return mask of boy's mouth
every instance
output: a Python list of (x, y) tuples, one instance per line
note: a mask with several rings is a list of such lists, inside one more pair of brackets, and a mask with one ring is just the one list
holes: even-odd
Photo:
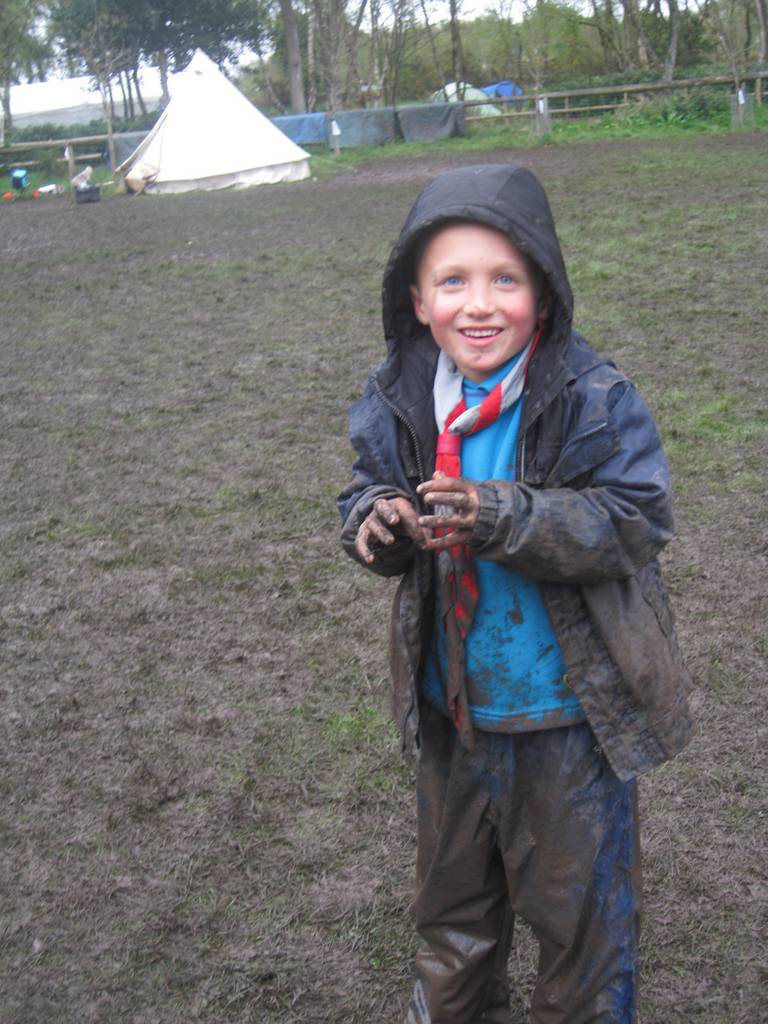
[(470, 339), (478, 339), (480, 340), (494, 337), (499, 334), (501, 329), (497, 327), (488, 327), (486, 328), (465, 328), (460, 330), (461, 334)]

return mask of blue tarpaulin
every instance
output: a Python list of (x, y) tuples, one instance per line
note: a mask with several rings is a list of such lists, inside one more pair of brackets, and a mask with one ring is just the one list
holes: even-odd
[(391, 107), (383, 107), (358, 110), (336, 112), (335, 119), (341, 132), (338, 140), (340, 147), (377, 145), (393, 142), (397, 137), (395, 110)]
[(309, 113), (305, 114), (279, 116), (272, 118), (273, 123), (289, 138), (297, 145), (328, 144), (328, 129), (326, 113)]
[(460, 103), (432, 103), (397, 108), (397, 123), (405, 142), (433, 141), (464, 134), (464, 106)]
[[(429, 103), (396, 108), (391, 107), (371, 108), (336, 112), (335, 119), (341, 134), (337, 137), (340, 148), (389, 143), (402, 136), (406, 142), (432, 141), (464, 134), (464, 105), (460, 103)], [(277, 116), (271, 119), (279, 129), (298, 145), (331, 145), (333, 141), (331, 132), (332, 116), (324, 112), (307, 114)]]

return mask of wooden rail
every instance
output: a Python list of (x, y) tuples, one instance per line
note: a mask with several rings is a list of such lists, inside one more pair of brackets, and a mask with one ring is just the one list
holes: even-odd
[[(77, 145), (92, 144), (98, 142), (106, 142), (110, 136), (105, 135), (96, 135), (67, 138), (14, 143), (0, 148), (0, 153), (19, 151), (26, 151), (34, 149), (48, 149), (62, 147), (69, 145)], [(115, 133), (114, 138), (118, 138), (121, 136)]]
[[(696, 79), (686, 79), (617, 85), (598, 86), (569, 90), (543, 90), (524, 97), (505, 98), (489, 96), (483, 100), (463, 100), (465, 108), (491, 105), (504, 108), (513, 105), (520, 106), (524, 104), (528, 108), (511, 111), (503, 110), (494, 115), (468, 115), (466, 120), (472, 122), (519, 118), (524, 117), (530, 118), (535, 116), (536, 105), (539, 99), (554, 100), (564, 100), (564, 106), (548, 106), (548, 112), (552, 116), (619, 109), (629, 105), (629, 97), (638, 94), (669, 91), (716, 85), (734, 85), (733, 76), (720, 75)], [(768, 77), (768, 71), (749, 72), (741, 76), (740, 83), (754, 82), (755, 101), (759, 106), (763, 99), (763, 83)], [(569, 101), (573, 98), (610, 95), (621, 94), (621, 101), (596, 105), (570, 106)]]
[[(91, 151), (75, 153), (72, 147), (79, 146), (93, 146), (98, 143), (107, 143), (110, 138), (107, 134), (96, 135), (13, 143), (0, 148), (0, 162), (8, 164), (13, 162), (14, 154), (40, 150), (61, 150), (64, 155), (54, 158), (57, 163), (66, 163), (71, 167), (76, 162), (80, 163), (96, 161), (102, 159), (102, 152), (95, 153)], [(35, 160), (24, 160), (24, 164), (29, 167), (38, 166), (41, 161)], [(113, 139), (132, 136), (137, 133), (113, 133)], [(65, 154), (69, 148), (72, 158)]]
[[(580, 114), (586, 112), (606, 111), (624, 108), (631, 104), (623, 102), (575, 107), (549, 108), (550, 115)], [(504, 120), (524, 117), (529, 119), (535, 115), (535, 107), (530, 109), (489, 115), (466, 116), (465, 120), (469, 122), (488, 122), (492, 120)]]
[[(545, 95), (550, 99), (570, 98), (578, 96), (603, 95), (614, 93), (632, 94), (637, 93), (674, 90), (713, 85), (734, 85), (734, 80), (732, 76), (713, 76), (697, 79), (685, 79), (673, 80), (668, 82), (660, 81), (612, 86), (603, 86), (561, 91), (552, 91), (542, 90), (541, 95)], [(768, 71), (746, 73), (741, 78), (741, 82), (761, 81), (768, 78)]]
[[(94, 163), (103, 159), (103, 150), (95, 153), (81, 153), (73, 154), (73, 161), (76, 163)], [(24, 160), (22, 165), (26, 168), (39, 167), (44, 161), (39, 160)], [(70, 160), (65, 156), (53, 158), (54, 163), (68, 164)], [(9, 160), (5, 162), (11, 164), (13, 160)]]

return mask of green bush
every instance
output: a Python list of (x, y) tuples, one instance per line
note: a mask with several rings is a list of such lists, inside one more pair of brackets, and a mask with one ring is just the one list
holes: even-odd
[(53, 177), (61, 174), (62, 165), (57, 158), (61, 156), (61, 151), (52, 150), (35, 150), (33, 159), (37, 161), (36, 168), (37, 172), (45, 178)]
[(626, 126), (648, 126), (673, 124), (683, 127), (697, 127), (704, 123), (719, 124), (728, 121), (729, 97), (727, 91), (714, 88), (699, 88), (632, 102), (629, 106), (615, 112), (611, 117), (616, 121)]
[[(107, 123), (102, 117), (83, 124), (63, 125), (48, 123), (13, 129), (11, 141), (15, 143), (53, 139), (64, 139), (107, 134)], [(112, 128), (115, 133), (139, 131), (148, 131), (153, 127), (162, 112), (158, 110), (130, 119), (114, 119)]]

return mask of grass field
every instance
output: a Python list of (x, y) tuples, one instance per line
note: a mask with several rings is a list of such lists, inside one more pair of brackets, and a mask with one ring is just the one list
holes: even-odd
[[(382, 352), (378, 297), (382, 264), (412, 199), (431, 174), (454, 163), (510, 159), (510, 152), (445, 147), (355, 164), (304, 184), (179, 197), (108, 197), (88, 207), (53, 198), (0, 206), (1, 337), (0, 715), (0, 1024), (187, 1024), (191, 1021), (263, 1024), (392, 1024), (402, 1019), (414, 942), (408, 912), (414, 861), (412, 780), (388, 718), (385, 642), (391, 587), (341, 557), (334, 501), (350, 470), (345, 411)], [(577, 298), (577, 325), (638, 382), (658, 417), (675, 474), (678, 537), (664, 558), (684, 648), (696, 679), (697, 738), (683, 756), (644, 780), (645, 916), (640, 1024), (757, 1024), (768, 1019), (768, 868), (766, 864), (767, 675), (765, 498), (768, 366), (766, 133), (620, 141), (536, 148), (513, 154), (540, 175), (549, 190)], [(515, 1024), (523, 1024), (535, 955), (523, 928), (512, 961)]]

